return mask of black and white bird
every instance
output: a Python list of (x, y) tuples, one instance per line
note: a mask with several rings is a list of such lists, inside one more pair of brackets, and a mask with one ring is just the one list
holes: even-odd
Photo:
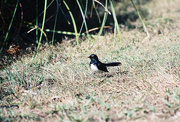
[(101, 71), (108, 72), (107, 67), (116, 66), (120, 66), (121, 64), (121, 62), (117, 62), (107, 63), (103, 63), (100, 61), (99, 60), (97, 56), (98, 55), (92, 54), (87, 58), (90, 58), (91, 59), (90, 64), (90, 68), (94, 71)]

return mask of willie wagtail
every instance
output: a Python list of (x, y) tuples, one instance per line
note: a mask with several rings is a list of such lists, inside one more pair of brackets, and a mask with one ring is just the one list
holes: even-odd
[(97, 56), (98, 55), (92, 54), (87, 58), (90, 58), (91, 59), (90, 64), (90, 68), (94, 71), (101, 71), (108, 72), (107, 67), (112, 66), (120, 66), (121, 64), (121, 62), (116, 62), (108, 63), (104, 63), (100, 62)]

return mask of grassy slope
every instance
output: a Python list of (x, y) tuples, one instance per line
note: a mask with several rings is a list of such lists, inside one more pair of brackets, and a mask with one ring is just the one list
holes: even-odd
[[(80, 47), (74, 46), (71, 41), (65, 41), (57, 46), (52, 48), (53, 52), (49, 48), (45, 48), (44, 51), (40, 52), (34, 62), (32, 62), (30, 57), (24, 56), (21, 60), (16, 62), (5, 70), (1, 71), (2, 80), (1, 89), (2, 100), (0, 102), (0, 117), (9, 120), (40, 120), (44, 121), (63, 120), (81, 120), (85, 121), (90, 120), (102, 121), (107, 120), (115, 121), (120, 120), (124, 121), (129, 120), (160, 121), (164, 120), (171, 121), (180, 120), (179, 112), (180, 100), (180, 47), (179, 34), (180, 32), (178, 23), (180, 23), (179, 0), (161, 0), (158, 2), (152, 2), (146, 6), (151, 13), (146, 23), (151, 36), (151, 40), (144, 40), (146, 36), (144, 32), (140, 29), (128, 30), (128, 31), (121, 29), (123, 41), (122, 46), (118, 41), (118, 39), (111, 34), (107, 34), (96, 41), (93, 39), (89, 42), (85, 40), (81, 43)], [(92, 53), (97, 54), (102, 62), (121, 61), (123, 65), (120, 67), (109, 68), (110, 73), (106, 74), (99, 74), (94, 77), (88, 66), (90, 61), (87, 57)], [(136, 26), (141, 26), (138, 21)], [(8, 92), (14, 94), (7, 95)], [(31, 87), (33, 89), (26, 90)]]

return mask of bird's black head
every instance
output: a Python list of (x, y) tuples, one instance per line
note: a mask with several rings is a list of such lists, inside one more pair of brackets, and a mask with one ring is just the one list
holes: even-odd
[(98, 59), (97, 55), (93, 54), (92, 54), (87, 58), (90, 58), (92, 60), (93, 59), (98, 60)]

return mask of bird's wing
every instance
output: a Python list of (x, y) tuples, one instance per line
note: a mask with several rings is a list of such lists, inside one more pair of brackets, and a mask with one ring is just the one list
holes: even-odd
[(106, 65), (102, 63), (98, 63), (97, 65), (98, 69), (103, 71), (108, 72)]

